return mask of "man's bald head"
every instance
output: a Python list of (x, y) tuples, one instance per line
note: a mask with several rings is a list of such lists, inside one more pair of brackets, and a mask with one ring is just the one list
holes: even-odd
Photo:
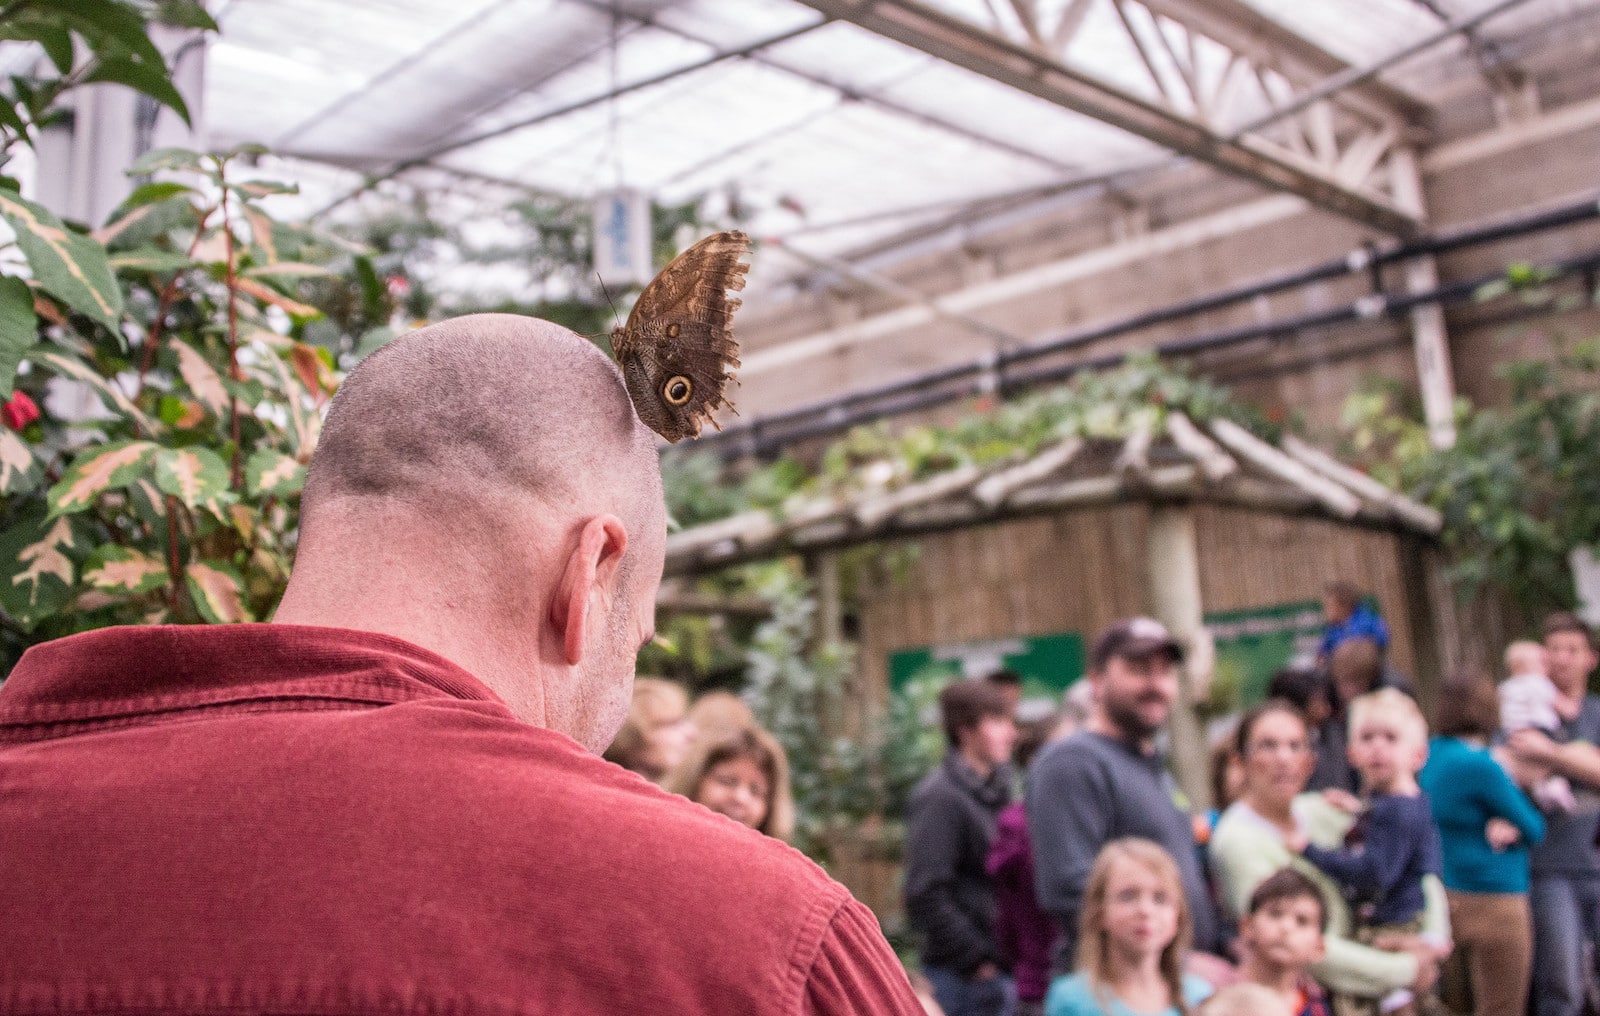
[(637, 419), (616, 366), (590, 342), (550, 322), (510, 315), (475, 315), (452, 320), (403, 335), (367, 359), (350, 374), (332, 403), (310, 470), (302, 504), (305, 529), (314, 532), (324, 506), (339, 501), (358, 514), (364, 499), (410, 505), (440, 521), (532, 497), (551, 511), (613, 511), (635, 536), (661, 516), (660, 477), (653, 438)]
[(393, 636), (433, 651), (472, 673), (525, 722), (565, 733), (597, 752), (610, 742), (627, 711), (636, 651), (651, 636), (667, 526), (654, 438), (638, 420), (616, 366), (588, 341), (551, 323), (503, 314), (462, 317), (404, 335), (352, 371), (331, 406), (303, 493), (298, 559), (274, 621), (353, 629)]

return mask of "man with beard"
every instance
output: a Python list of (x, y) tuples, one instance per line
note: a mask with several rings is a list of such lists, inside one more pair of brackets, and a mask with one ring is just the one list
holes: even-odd
[(1029, 770), (1026, 793), (1030, 833), (1035, 852), (1038, 903), (1061, 924), (1053, 965), (1056, 974), (1071, 971), (1077, 947), (1079, 914), (1089, 873), (1101, 848), (1111, 840), (1131, 836), (1149, 839), (1163, 846), (1177, 862), (1194, 922), (1194, 948), (1215, 949), (1217, 922), (1198, 859), (1190, 816), (1175, 803), (1181, 795), (1156, 750), (1155, 737), (1167, 721), (1178, 693), (1182, 648), (1162, 624), (1147, 617), (1113, 623), (1093, 644), (1089, 677), (1094, 694), (1090, 717), (1082, 731), (1046, 749)]

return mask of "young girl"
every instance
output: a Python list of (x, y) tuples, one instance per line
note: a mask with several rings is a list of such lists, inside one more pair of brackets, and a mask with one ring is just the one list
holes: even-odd
[(1046, 998), (1046, 1016), (1187, 1016), (1189, 1009), (1211, 993), (1210, 985), (1182, 972), (1191, 933), (1191, 923), (1177, 866), (1159, 845), (1144, 839), (1124, 838), (1109, 842), (1098, 855), (1086, 885), (1078, 942), (1077, 973), (1055, 980)]
[(666, 788), (767, 835), (786, 840), (793, 834), (794, 815), (785, 753), (775, 737), (757, 726), (735, 730), (719, 738), (700, 740), (679, 768), (669, 776)]

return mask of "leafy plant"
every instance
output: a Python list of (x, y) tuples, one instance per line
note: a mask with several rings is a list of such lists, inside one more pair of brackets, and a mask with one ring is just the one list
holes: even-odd
[(1524, 626), (1551, 610), (1572, 608), (1575, 594), (1567, 558), (1574, 548), (1600, 545), (1600, 339), (1568, 343), (1557, 338), (1552, 356), (1511, 361), (1499, 368), (1511, 396), (1503, 407), (1476, 407), (1463, 398), (1456, 405), (1457, 442), (1449, 449), (1433, 449), (1413, 398), (1391, 383), (1372, 383), (1351, 397), (1345, 409), (1351, 443), (1371, 461), (1374, 474), (1440, 510), (1444, 518), (1443, 540), (1451, 556), (1450, 574), (1463, 600), (1489, 592), (1501, 592)]
[[(359, 279), (336, 279), (325, 263), (343, 249), (272, 219), (264, 205), (291, 187), (251, 177), (244, 164), (259, 148), (212, 155), (170, 148), (149, 152), (128, 171), (141, 182), (99, 230), (67, 222), (18, 193), (15, 180), (0, 179), (0, 215), (13, 231), (16, 253), (0, 276), (0, 392), (11, 392), (0, 433), (0, 616), (7, 665), (31, 642), (110, 624), (245, 620), (267, 616), (281, 592), (294, 546), (300, 486), (319, 429), (319, 412), (340, 380), (331, 346), (312, 341), (325, 316), (303, 298), (309, 281), (358, 289)], [(6, 159), (35, 141), (38, 128), (59, 114), (57, 101), (72, 88), (92, 81), (127, 84), (184, 113), (147, 31), (151, 18), (201, 28), (215, 27), (196, 3), (135, 4), (114, 0), (14, 3), (0, 12), (0, 35), (42, 44), (60, 76), (11, 80), (11, 121), (0, 115)]]

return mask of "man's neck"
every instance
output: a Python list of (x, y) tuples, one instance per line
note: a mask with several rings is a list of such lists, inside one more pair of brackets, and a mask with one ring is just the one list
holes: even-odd
[(1240, 968), (1240, 972), (1244, 980), (1261, 985), (1285, 995), (1290, 996), (1298, 993), (1301, 971), (1292, 967), (1287, 967), (1267, 961), (1251, 952), (1247, 952), (1245, 959)]
[(1127, 744), (1143, 754), (1152, 754), (1155, 749), (1154, 735), (1131, 734), (1120, 727), (1107, 715), (1102, 710), (1096, 710), (1091, 715), (1085, 726), (1086, 730)]
[(1564, 677), (1558, 679), (1553, 673), (1550, 678), (1558, 693), (1559, 698), (1558, 709), (1569, 718), (1575, 717), (1581, 710), (1583, 700), (1587, 691), (1588, 675), (1584, 675), (1574, 680), (1569, 680)]

